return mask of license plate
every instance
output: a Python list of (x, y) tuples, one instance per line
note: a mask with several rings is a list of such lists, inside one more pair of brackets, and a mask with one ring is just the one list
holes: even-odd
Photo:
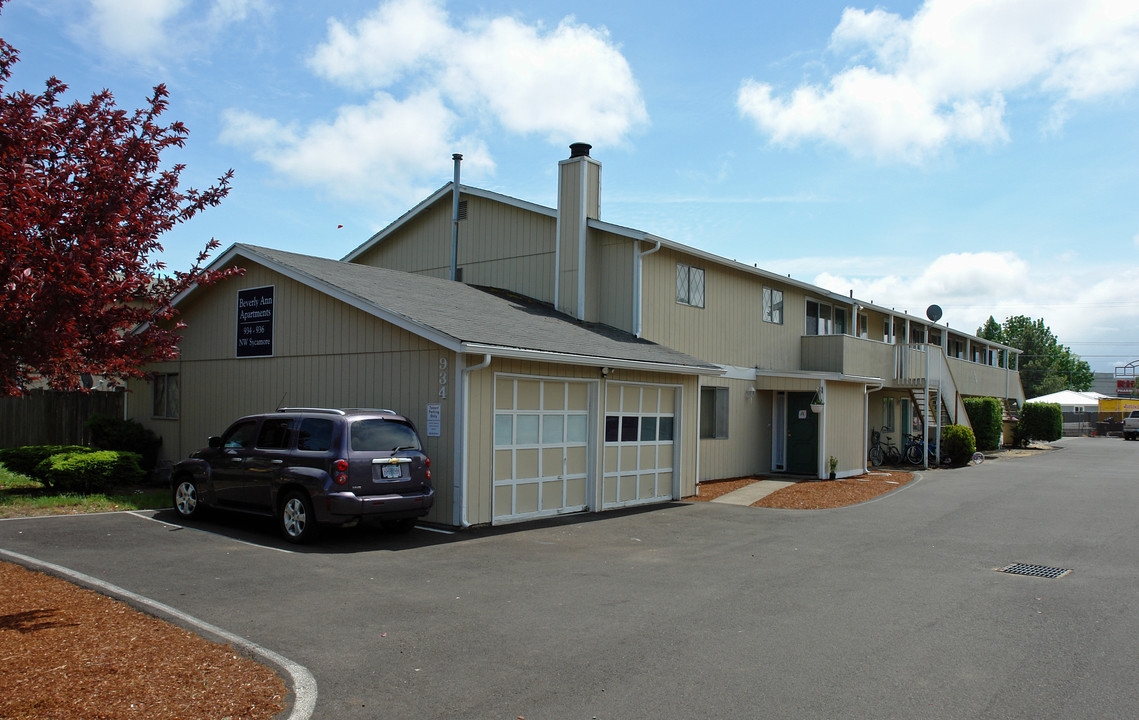
[(381, 466), (381, 477), (385, 479), (393, 479), (402, 477), (402, 464), (390, 464)]

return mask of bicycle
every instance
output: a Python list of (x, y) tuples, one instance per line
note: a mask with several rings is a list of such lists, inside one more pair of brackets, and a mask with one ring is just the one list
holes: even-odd
[(872, 464), (876, 467), (882, 465), (884, 461), (894, 465), (901, 463), (902, 455), (898, 448), (890, 444), (881, 442), (881, 433), (875, 429), (872, 433), (872, 446), (869, 452), (869, 458)]
[[(907, 463), (914, 465), (919, 465), (923, 464), (923, 456), (928, 455), (928, 460), (930, 465), (937, 465), (938, 461), (936, 447), (932, 444), (927, 445), (916, 436), (907, 434), (906, 436), (906, 446), (904, 452), (904, 458)], [(940, 465), (951, 465), (951, 458), (946, 455), (942, 455), (940, 459)]]

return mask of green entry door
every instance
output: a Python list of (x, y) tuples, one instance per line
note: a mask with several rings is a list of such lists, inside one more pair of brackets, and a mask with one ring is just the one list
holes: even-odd
[(788, 432), (787, 453), (787, 469), (788, 473), (818, 476), (818, 415), (811, 411), (810, 404), (814, 394), (809, 393), (788, 393), (787, 410), (788, 414), (787, 423)]

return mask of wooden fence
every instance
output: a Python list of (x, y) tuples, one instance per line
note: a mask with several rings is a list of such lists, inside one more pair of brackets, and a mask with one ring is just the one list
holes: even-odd
[(91, 415), (102, 414), (122, 418), (125, 411), (125, 392), (63, 392), (44, 390), (33, 390), (23, 397), (0, 397), (0, 447), (48, 444), (83, 444), (85, 440), (83, 424)]

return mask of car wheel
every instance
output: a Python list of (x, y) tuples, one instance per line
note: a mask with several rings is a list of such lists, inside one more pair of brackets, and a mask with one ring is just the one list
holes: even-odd
[(177, 480), (173, 492), (173, 504), (176, 512), (184, 519), (199, 517), (203, 514), (205, 507), (200, 498), (199, 488), (194, 480), (186, 476)]
[(278, 509), (278, 518), (281, 531), (286, 540), (296, 543), (304, 543), (313, 539), (316, 534), (316, 521), (311, 502), (305, 493), (298, 491), (291, 491), (284, 498)]

